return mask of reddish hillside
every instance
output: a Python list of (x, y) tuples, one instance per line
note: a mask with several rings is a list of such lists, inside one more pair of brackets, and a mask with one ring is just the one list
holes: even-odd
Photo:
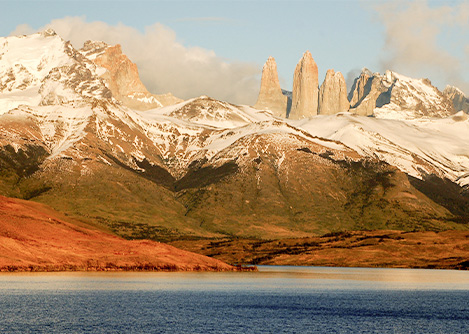
[(30, 270), (35, 271), (80, 270), (234, 270), (232, 267), (218, 260), (178, 249), (168, 245), (150, 241), (128, 241), (109, 234), (92, 227), (70, 219), (42, 204), (0, 196), (0, 271)]
[(382, 267), (458, 269), (469, 270), (469, 232), (453, 230), (438, 232), (429, 231), (411, 232), (383, 230), (379, 231), (354, 231), (331, 233), (323, 236), (275, 240), (231, 239), (183, 241), (178, 241), (171, 243), (176, 246), (190, 251), (194, 251), (232, 263), (241, 263), (264, 265), (298, 265), (321, 266), (350, 267)]

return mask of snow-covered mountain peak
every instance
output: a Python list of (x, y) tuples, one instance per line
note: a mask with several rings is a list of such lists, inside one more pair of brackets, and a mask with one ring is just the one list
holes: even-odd
[(102, 41), (95, 41), (89, 40), (85, 42), (83, 47), (78, 51), (82, 54), (89, 59), (92, 60), (96, 59), (98, 56), (102, 55), (109, 46), (108, 44)]
[(381, 101), (378, 101), (377, 107), (374, 111), (374, 116), (382, 118), (388, 118), (411, 119), (422, 117), (446, 117), (454, 113), (454, 109), (451, 102), (427, 79), (414, 79), (388, 70), (381, 78), (382, 85), (388, 89), (381, 97)]
[(24, 90), (29, 87), (40, 83), (54, 67), (64, 66), (72, 63), (69, 54), (70, 45), (57, 35), (52, 30), (36, 33), (31, 35), (15, 36), (0, 38), (0, 92), (10, 92), (16, 90)]
[(469, 99), (465, 94), (465, 93), (458, 88), (454, 86), (449, 86), (449, 85), (444, 89), (443, 93), (446, 97), (452, 101), (455, 111), (464, 111), (465, 113), (469, 113)]
[(460, 94), (464, 96), (466, 96), (465, 94), (462, 90), (455, 86), (449, 85), (447, 85), (444, 90), (443, 92), (445, 93), (448, 92), (452, 92)]
[(353, 86), (349, 94), (349, 99), (351, 103), (351, 111), (360, 115), (373, 115), (379, 118), (395, 119), (438, 118), (446, 117), (454, 113), (453, 102), (444, 94), (431, 84), (430, 80), (426, 79), (414, 79), (395, 72), (388, 70), (382, 75), (375, 73), (371, 74), (369, 70), (364, 69), (361, 74), (355, 81)]
[(48, 30), (25, 36), (13, 36), (0, 39), (0, 114), (24, 104), (32, 106), (74, 103), (89, 103), (93, 99), (107, 100), (109, 103), (112, 96), (102, 80), (98, 76), (96, 65), (74, 49), (70, 43), (65, 41), (52, 30)]
[(245, 125), (251, 123), (271, 119), (271, 115), (264, 111), (260, 111), (251, 107), (243, 106), (238, 106), (225, 102), (216, 100), (207, 96), (201, 96), (181, 103), (163, 108), (157, 110), (157, 113), (196, 124), (208, 126), (216, 128), (233, 128)]
[(463, 111), (462, 110), (456, 113), (451, 117), (453, 121), (458, 122), (467, 121), (469, 120), (469, 116)]
[(44, 30), (39, 32), (40, 35), (41, 33), (44, 37), (53, 36), (57, 36), (57, 34), (54, 29), (50, 28)]

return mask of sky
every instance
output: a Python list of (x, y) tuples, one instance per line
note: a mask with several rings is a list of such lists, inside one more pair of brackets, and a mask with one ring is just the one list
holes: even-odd
[(87, 40), (103, 40), (110, 44), (121, 44), (123, 52), (138, 66), (142, 81), (153, 94), (170, 92), (184, 99), (204, 95), (240, 104), (254, 104), (259, 90), (262, 66), (270, 55), (276, 59), (281, 87), (291, 91), (295, 66), (305, 51), (310, 50), (319, 68), (319, 85), (323, 81), (326, 71), (332, 69), (343, 72), (349, 90), (354, 79), (364, 67), (380, 74), (389, 69), (414, 78), (429, 78), (441, 91), (447, 84), (456, 85), (469, 96), (469, 2), (452, 0), (401, 0), (308, 0), (270, 0), (164, 1), (160, 0), (132, 1), (126, 0), (76, 1), (72, 0), (52, 1), (0, 1), (0, 36), (27, 34), (52, 27), (64, 40), (70, 40), (77, 49)]

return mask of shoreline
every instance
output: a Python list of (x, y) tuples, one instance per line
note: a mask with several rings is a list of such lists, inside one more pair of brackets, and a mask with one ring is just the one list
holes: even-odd
[(214, 266), (201, 266), (187, 267), (172, 265), (165, 265), (161, 266), (155, 265), (120, 266), (87, 267), (75, 265), (51, 266), (20, 266), (11, 265), (0, 267), (0, 273), (40, 273), (63, 272), (254, 272), (258, 271), (257, 266), (233, 266), (230, 268)]
[(384, 230), (374, 231), (352, 231), (332, 233), (320, 236), (271, 240), (247, 239), (205, 239), (190, 241), (175, 241), (170, 244), (176, 247), (218, 259), (227, 263), (236, 263), (252, 265), (282, 265), (334, 267), (379, 268), (436, 269), (469, 270), (469, 231), (450, 230), (438, 232), (426, 231), (415, 232)]

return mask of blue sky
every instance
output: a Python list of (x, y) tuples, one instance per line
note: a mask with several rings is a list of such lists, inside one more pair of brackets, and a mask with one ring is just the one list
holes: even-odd
[[(165, 79), (168, 88), (185, 98), (207, 89), (205, 94), (238, 102), (253, 103), (254, 94), (248, 92), (236, 96), (222, 93), (222, 87), (227, 90), (242, 86), (243, 81), (251, 92), (259, 83), (261, 66), (270, 55), (276, 58), (281, 83), (284, 88), (291, 89), (294, 68), (305, 50), (310, 50), (319, 68), (319, 79), (321, 83), (329, 67), (342, 72), (349, 82), (364, 67), (381, 72), (389, 68), (413, 77), (429, 77), (441, 90), (448, 83), (459, 85), (468, 95), (469, 69), (469, 6), (466, 1), (361, 1), (357, 0), (301, 1), (194, 1), (1, 1), (0, 36), (7, 36), (13, 33), (28, 33), (44, 27), (57, 20), (58, 33), (71, 40), (76, 48), (82, 37), (75, 32), (63, 32), (70, 18), (79, 18), (80, 22), (69, 26), (84, 33), (93, 23), (102, 22), (99, 33), (93, 30), (89, 39), (101, 38), (112, 44), (121, 43), (124, 50), (139, 67), (151, 72), (141, 79), (154, 91), (162, 92)], [(132, 29), (144, 44), (156, 40), (148, 35), (158, 22), (159, 32), (153, 34), (172, 40), (171, 45), (184, 51), (188, 57), (203, 57), (206, 64), (198, 71), (187, 69), (173, 70), (173, 77), (161, 67), (152, 69), (140, 55), (143, 51), (139, 51), (129, 31), (119, 42), (116, 27)], [(212, 62), (214, 71), (222, 71), (225, 79), (220, 81), (216, 74), (210, 73), (205, 82), (193, 80), (209, 71)], [(175, 83), (187, 77), (187, 87), (179, 89)], [(116, 34), (108, 36), (103, 30), (114, 28)], [(155, 59), (166, 60), (153, 49)], [(209, 78), (220, 82), (211, 87)], [(152, 76), (162, 78), (156, 83)], [(199, 85), (200, 91), (190, 88)]]

